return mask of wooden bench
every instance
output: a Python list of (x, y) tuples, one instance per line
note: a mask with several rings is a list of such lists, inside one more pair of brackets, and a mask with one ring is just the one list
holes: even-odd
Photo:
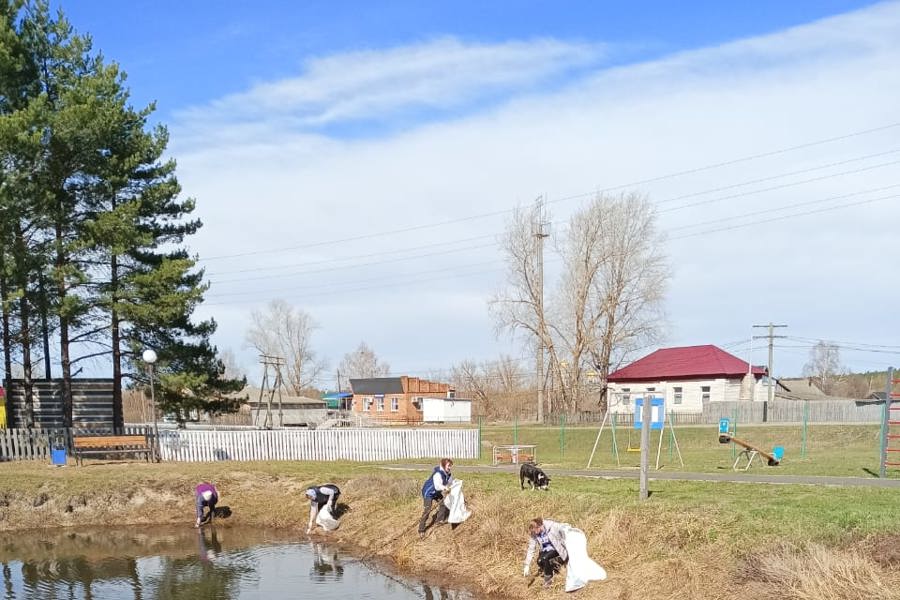
[(150, 460), (152, 449), (145, 435), (112, 435), (108, 436), (77, 436), (73, 438), (73, 445), (76, 464), (83, 464), (84, 455), (131, 454), (144, 454), (147, 461)]

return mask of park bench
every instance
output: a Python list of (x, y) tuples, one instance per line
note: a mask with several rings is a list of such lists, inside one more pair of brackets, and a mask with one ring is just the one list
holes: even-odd
[(73, 441), (74, 454), (77, 464), (83, 464), (84, 456), (89, 455), (130, 454), (144, 455), (149, 462), (152, 449), (145, 435), (120, 435), (94, 436), (74, 436)]
[(512, 445), (510, 446), (495, 446), (493, 450), (493, 465), (506, 464), (519, 464), (527, 462), (534, 462), (536, 454), (536, 445)]

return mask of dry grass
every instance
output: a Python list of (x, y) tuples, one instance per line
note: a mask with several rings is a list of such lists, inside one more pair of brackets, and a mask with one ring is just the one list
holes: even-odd
[[(521, 575), (527, 540), (525, 526), (532, 517), (543, 516), (574, 524), (587, 533), (589, 553), (611, 574), (608, 581), (589, 585), (578, 597), (617, 600), (698, 600), (776, 598), (792, 600), (894, 599), (900, 581), (892, 569), (900, 560), (900, 549), (890, 556), (884, 549), (900, 546), (900, 541), (885, 534), (897, 522), (896, 495), (875, 489), (862, 496), (839, 488), (815, 489), (787, 486), (766, 489), (766, 497), (754, 495), (754, 487), (676, 482), (661, 484), (649, 503), (636, 504), (631, 483), (555, 478), (550, 493), (520, 491), (517, 477), (466, 474), (465, 495), (473, 517), (455, 530), (448, 526), (436, 527), (421, 541), (415, 530), (421, 511), (420, 486), (427, 473), (387, 472), (365, 466), (335, 463), (217, 463), (180, 465), (112, 464), (60, 470), (20, 463), (0, 466), (4, 489), (0, 496), (0, 530), (70, 526), (178, 523), (189, 528), (193, 518), (192, 487), (202, 479), (215, 481), (234, 515), (219, 526), (251, 526), (293, 531), (301, 538), (309, 510), (302, 490), (309, 485), (329, 481), (342, 487), (341, 502), (349, 506), (340, 529), (327, 537), (364, 559), (392, 562), (401, 570), (440, 577), (496, 598), (558, 598), (563, 578), (548, 592)], [(869, 515), (866, 531), (849, 507)], [(843, 530), (834, 519), (842, 518), (849, 525)]]
[(826, 548), (818, 544), (797, 545), (789, 543), (783, 543), (767, 551), (750, 555), (743, 560), (737, 571), (737, 579), (743, 585), (745, 597), (770, 598), (782, 598), (786, 600), (863, 600), (900, 598), (900, 592), (897, 588), (898, 578), (894, 572), (885, 569), (869, 558), (854, 550)]

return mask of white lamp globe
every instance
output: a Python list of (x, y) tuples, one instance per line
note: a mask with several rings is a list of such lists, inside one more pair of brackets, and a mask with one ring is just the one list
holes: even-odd
[(152, 349), (148, 349), (143, 352), (142, 357), (144, 362), (148, 364), (154, 364), (157, 360), (157, 354)]

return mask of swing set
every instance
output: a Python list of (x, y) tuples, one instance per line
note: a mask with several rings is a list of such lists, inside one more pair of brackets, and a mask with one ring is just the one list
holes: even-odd
[[(672, 420), (672, 415), (665, 412), (665, 403), (664, 398), (648, 394), (641, 398), (636, 398), (634, 406), (634, 427), (628, 427), (628, 434), (626, 452), (632, 453), (641, 451), (640, 445), (634, 446), (632, 442), (632, 430), (640, 431), (642, 424), (643, 406), (646, 401), (650, 408), (647, 412), (650, 419), (650, 425), (651, 431), (659, 431), (656, 458), (656, 470), (660, 469), (662, 443), (668, 428), (670, 458), (673, 448), (682, 468), (684, 468), (683, 458), (681, 454)], [(622, 404), (622, 397), (614, 398), (605, 413), (586, 467), (590, 468), (604, 430), (608, 422), (612, 445), (612, 452), (616, 460), (617, 467), (622, 467), (617, 440), (617, 413), (611, 409)]]

